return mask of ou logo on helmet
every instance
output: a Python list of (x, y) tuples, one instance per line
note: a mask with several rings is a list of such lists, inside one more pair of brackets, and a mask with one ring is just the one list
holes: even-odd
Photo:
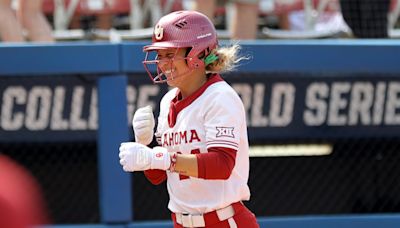
[(156, 40), (162, 40), (163, 36), (163, 28), (158, 24), (157, 26), (156, 24), (154, 31), (154, 35)]

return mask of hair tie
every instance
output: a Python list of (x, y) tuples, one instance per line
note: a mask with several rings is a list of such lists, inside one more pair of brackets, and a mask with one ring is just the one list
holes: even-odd
[(212, 63), (217, 60), (218, 60), (218, 56), (212, 53), (208, 55), (204, 60), (205, 65), (208, 65)]

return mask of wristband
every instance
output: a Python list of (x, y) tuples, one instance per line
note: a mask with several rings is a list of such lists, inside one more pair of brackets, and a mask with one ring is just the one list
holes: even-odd
[(177, 153), (173, 153), (173, 155), (172, 153), (170, 157), (171, 161), (171, 162), (169, 170), (171, 172), (175, 172), (176, 163), (177, 159)]

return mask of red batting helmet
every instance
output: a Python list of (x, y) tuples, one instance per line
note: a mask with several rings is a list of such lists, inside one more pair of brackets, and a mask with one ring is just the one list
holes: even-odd
[(157, 69), (157, 75), (153, 77), (147, 66), (149, 64), (159, 64), (160, 60), (155, 59), (151, 60), (148, 59), (150, 51), (156, 51), (161, 49), (174, 48), (180, 49), (181, 48), (189, 48), (189, 52), (185, 58), (187, 62), (188, 66), (191, 71), (198, 68), (204, 67), (204, 61), (198, 58), (198, 57), (203, 51), (206, 57), (211, 51), (217, 47), (218, 43), (216, 30), (213, 24), (207, 16), (195, 11), (176, 11), (165, 16), (160, 19), (155, 26), (152, 39), (152, 44), (144, 47), (143, 49), (146, 53), (146, 57), (143, 63), (146, 70), (151, 78), (155, 82), (166, 82), (168, 79), (161, 79), (164, 75), (158, 66)]

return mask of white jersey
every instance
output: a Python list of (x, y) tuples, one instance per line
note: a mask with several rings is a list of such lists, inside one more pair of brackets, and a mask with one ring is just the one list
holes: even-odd
[(245, 113), (242, 101), (235, 91), (217, 75), (213, 75), (203, 87), (204, 91), (185, 98), (177, 116), (175, 125), (169, 127), (168, 117), (171, 101), (177, 94), (177, 88), (173, 89), (166, 94), (161, 101), (156, 136), (160, 139), (159, 143), (170, 152), (176, 152), (184, 154), (207, 153), (207, 149), (213, 147), (223, 147), (237, 150), (235, 165), (230, 176), (227, 180), (207, 180), (198, 178), (183, 176), (173, 172), (167, 171), (167, 184), (170, 200), (168, 207), (172, 212), (179, 213), (201, 214), (225, 207), (235, 202), (250, 199), (250, 192), (247, 184), (249, 172), (249, 151)]

